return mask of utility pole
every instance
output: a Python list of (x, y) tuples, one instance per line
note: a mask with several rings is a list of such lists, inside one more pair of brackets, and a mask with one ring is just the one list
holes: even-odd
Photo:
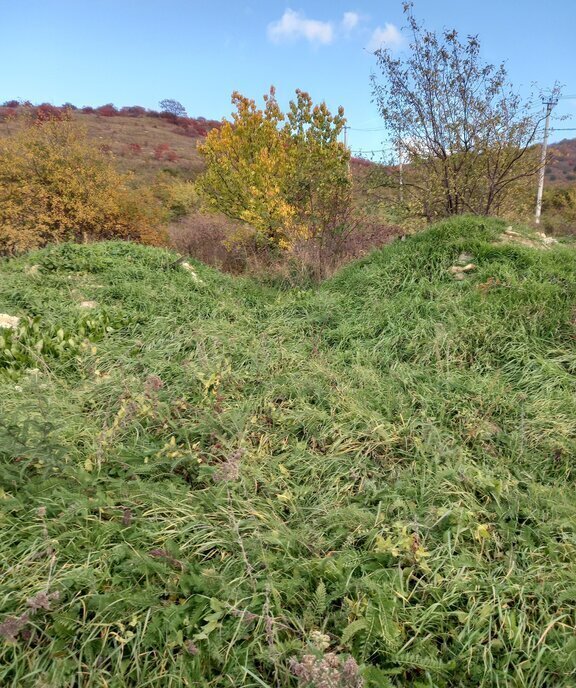
[(540, 223), (545, 172), (547, 147), (549, 131), (550, 117), (553, 107), (557, 104), (558, 100), (556, 99), (551, 99), (543, 103), (546, 105), (546, 114), (544, 134), (541, 153), (541, 158), (539, 172), (538, 186), (536, 207), (535, 216), (535, 223), (538, 224)]
[(403, 190), (403, 154), (400, 142), (398, 142), (397, 147), (398, 154), (399, 160), (399, 200), (402, 205), (404, 197)]
[[(348, 125), (344, 125), (343, 129), (344, 133), (344, 145), (346, 149), (347, 147), (347, 135)], [(350, 159), (348, 159), (347, 167), (348, 169), (348, 174), (350, 174)]]

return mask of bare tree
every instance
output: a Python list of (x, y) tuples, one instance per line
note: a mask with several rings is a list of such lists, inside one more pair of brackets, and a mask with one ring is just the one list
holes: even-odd
[(407, 166), (402, 182), (408, 202), (430, 221), (438, 217), (469, 213), (488, 215), (503, 212), (509, 204), (528, 192), (541, 164), (535, 146), (544, 115), (531, 99), (525, 101), (512, 89), (503, 63), (497, 67), (482, 62), (478, 36), (469, 36), (462, 42), (455, 30), (444, 30), (441, 34), (424, 29), (413, 16), (413, 3), (405, 3), (404, 8), (411, 37), (408, 56), (404, 59), (396, 58), (385, 47), (374, 52), (384, 80), (372, 77), (373, 96), (393, 142)]
[(173, 99), (165, 99), (161, 101), (160, 100), (159, 104), (161, 111), (178, 117), (186, 117), (187, 113), (185, 108), (180, 102)]

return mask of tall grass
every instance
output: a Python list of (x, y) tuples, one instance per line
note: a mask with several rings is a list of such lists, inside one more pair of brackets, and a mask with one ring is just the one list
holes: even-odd
[[(349, 656), (356, 660), (365, 686), (510, 686), (527, 688), (575, 685), (576, 507), (574, 502), (576, 254), (566, 246), (543, 251), (498, 242), (500, 222), (463, 218), (394, 244), (348, 267), (317, 289), (280, 291), (196, 265), (194, 273), (174, 265), (175, 256), (166, 251), (119, 243), (58, 247), (0, 264), (0, 311), (36, 320), (17, 337), (16, 356), (3, 352), (0, 434), (0, 515), (4, 532), (0, 547), (0, 686), (132, 687), (136, 686), (281, 687), (310, 685), (299, 667), (335, 663), (334, 686), (359, 685), (342, 667)], [(462, 253), (472, 254), (476, 269), (457, 282), (448, 271)], [(89, 316), (106, 324), (86, 333), (84, 299), (98, 303)]]

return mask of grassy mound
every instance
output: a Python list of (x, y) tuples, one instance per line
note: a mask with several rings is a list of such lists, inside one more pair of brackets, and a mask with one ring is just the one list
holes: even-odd
[[(574, 499), (576, 439), (576, 251), (559, 246), (543, 251), (499, 241), (502, 223), (464, 218), (395, 244), (353, 265), (315, 291), (277, 291), (197, 265), (185, 270), (169, 252), (128, 244), (64, 245), (0, 264), (0, 311), (21, 318), (18, 328), (1, 332), (0, 561), (0, 685), (17, 687), (240, 686), (248, 687), (463, 686), (571, 686), (576, 675), (576, 506)], [(458, 281), (448, 270), (460, 260), (476, 265)]]

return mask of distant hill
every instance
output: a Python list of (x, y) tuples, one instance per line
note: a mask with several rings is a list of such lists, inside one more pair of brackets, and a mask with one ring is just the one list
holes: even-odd
[[(122, 170), (135, 172), (139, 177), (152, 178), (161, 170), (169, 170), (185, 178), (195, 178), (202, 169), (202, 162), (197, 150), (197, 144), (211, 129), (220, 126), (220, 122), (203, 118), (181, 117), (149, 110), (139, 106), (117, 108), (110, 104), (96, 108), (68, 109), (73, 119), (86, 127), (88, 136), (97, 142), (100, 148), (114, 156)], [(0, 106), (0, 136), (9, 135), (20, 127), (25, 113), (38, 118), (63, 115), (65, 108), (59, 108), (46, 104), (38, 106), (26, 105), (8, 106)]]
[(551, 160), (546, 170), (546, 181), (550, 184), (556, 186), (572, 185), (576, 183), (576, 138), (566, 139), (553, 144), (549, 147)]

